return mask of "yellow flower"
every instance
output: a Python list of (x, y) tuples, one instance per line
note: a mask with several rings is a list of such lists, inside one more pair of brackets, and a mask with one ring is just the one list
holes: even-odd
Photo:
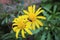
[(40, 14), (45, 10), (41, 10), (41, 6), (36, 12), (35, 8), (36, 6), (34, 4), (33, 6), (29, 6), (28, 9), (28, 11), (24, 10), (23, 9), (24, 15), (25, 13), (28, 17), (28, 19), (31, 23), (32, 29), (35, 30), (35, 25), (37, 28), (41, 28), (38, 26), (43, 26), (43, 23), (38, 19), (47, 19), (43, 16), (37, 16)]
[(16, 32), (16, 38), (18, 38), (18, 37), (19, 31), (24, 39), (25, 38), (25, 34), (26, 32), (31, 35), (32, 35), (32, 32), (30, 30), (30, 23), (28, 22), (27, 21), (26, 17), (28, 16), (19, 16), (19, 17), (14, 19), (13, 22), (13, 26), (12, 24), (13, 28), (13, 31)]

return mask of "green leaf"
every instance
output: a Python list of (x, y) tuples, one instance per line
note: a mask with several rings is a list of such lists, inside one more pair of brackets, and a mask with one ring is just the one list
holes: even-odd
[(58, 36), (56, 34), (55, 36), (55, 40), (60, 40)]
[(14, 18), (16, 16), (14, 14), (10, 14), (10, 17)]
[(51, 14), (47, 19), (48, 21), (51, 20), (52, 16)]
[(51, 4), (41, 4), (42, 8), (49, 12), (50, 13), (52, 13), (52, 11), (50, 10), (52, 6)]
[(41, 0), (42, 2), (46, 2), (48, 0)]
[(41, 35), (39, 35), (33, 40), (41, 40)]
[(45, 40), (46, 36), (46, 32), (45, 31), (42, 35), (41, 40)]
[(54, 14), (56, 12), (57, 6), (58, 5), (54, 5), (53, 12)]
[(2, 36), (1, 39), (3, 40), (12, 39), (10, 38), (15, 38), (15, 33), (11, 32), (12, 33), (8, 33)]
[(8, 22), (8, 18), (6, 16), (5, 21), (7, 24)]
[(47, 40), (51, 40), (51, 35), (49, 31), (47, 35)]
[(18, 0), (14, 0), (17, 2), (18, 2)]
[(50, 4), (45, 4), (45, 6), (43, 6), (49, 10), (51, 9), (52, 5)]
[(60, 15), (60, 12), (56, 12), (56, 15)]
[(47, 4), (49, 5), (42, 6), (44, 10), (45, 9), (47, 12), (52, 13), (52, 11), (50, 10), (52, 6), (51, 4)]
[(8, 23), (8, 18), (6, 17), (2, 22), (1, 24), (4, 25), (2, 24)]
[(43, 27), (39, 28), (41, 29), (37, 29), (32, 31), (33, 33), (34, 34), (38, 34), (36, 33), (40, 32), (40, 30), (43, 30)]
[(44, 16), (48, 17), (49, 15), (45, 10), (43, 13)]
[(20, 38), (19, 36), (18, 40), (22, 40), (21, 36)]

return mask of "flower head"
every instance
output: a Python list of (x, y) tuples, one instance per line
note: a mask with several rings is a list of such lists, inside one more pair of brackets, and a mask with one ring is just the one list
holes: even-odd
[(45, 11), (40, 9), (42, 8), (39, 8), (36, 12), (35, 8), (36, 6), (34, 4), (33, 6), (29, 6), (28, 9), (28, 11), (24, 10), (23, 9), (24, 15), (25, 13), (28, 17), (28, 19), (32, 26), (32, 29), (35, 30), (35, 26), (38, 28), (40, 28), (39, 25), (42, 26), (43, 26), (43, 23), (38, 19), (47, 19), (43, 16), (37, 16), (42, 13), (41, 12)]
[(32, 32), (30, 30), (30, 23), (28, 22), (27, 21), (26, 17), (28, 16), (23, 15), (25, 16), (19, 16), (19, 17), (14, 19), (13, 22), (14, 22), (12, 26), (14, 26), (13, 29), (14, 32), (16, 32), (16, 38), (18, 38), (18, 37), (19, 31), (24, 39), (25, 38), (25, 34), (26, 32), (31, 35), (32, 35)]

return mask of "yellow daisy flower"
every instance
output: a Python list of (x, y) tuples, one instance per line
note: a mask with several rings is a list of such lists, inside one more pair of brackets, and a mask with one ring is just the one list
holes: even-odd
[(28, 16), (19, 16), (19, 17), (14, 19), (13, 22), (13, 26), (12, 24), (13, 28), (13, 31), (16, 32), (16, 38), (18, 38), (18, 37), (19, 31), (24, 39), (25, 38), (25, 34), (26, 32), (31, 35), (32, 35), (32, 32), (30, 30), (30, 23), (28, 22), (27, 21), (26, 17)]
[(39, 25), (42, 26), (43, 26), (43, 23), (38, 19), (47, 19), (43, 16), (37, 16), (40, 14), (45, 10), (41, 10), (41, 6), (36, 12), (35, 8), (36, 6), (34, 4), (33, 6), (29, 6), (28, 9), (28, 11), (24, 10), (23, 9), (24, 15), (25, 13), (28, 17), (28, 19), (31, 23), (33, 31), (34, 29), (35, 31), (35, 26), (38, 28), (40, 28)]

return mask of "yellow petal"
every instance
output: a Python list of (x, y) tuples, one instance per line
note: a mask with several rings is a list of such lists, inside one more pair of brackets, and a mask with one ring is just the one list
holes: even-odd
[(20, 29), (18, 29), (16, 33), (16, 38), (18, 38), (19, 33)]
[(22, 11), (26, 14), (27, 14), (29, 13), (25, 10)]
[(30, 6), (29, 5), (28, 10), (31, 14), (33, 11), (33, 10), (32, 6)]
[(17, 22), (17, 18), (16, 18), (11, 22)]
[(36, 12), (35, 14), (37, 15), (38, 12), (39, 14), (39, 12), (41, 8), (41, 6)]
[(38, 27), (36, 28), (40, 28), (39, 24), (36, 22), (35, 21), (35, 25)]
[(17, 25), (15, 22), (12, 26)]
[(43, 26), (43, 23), (37, 19), (36, 21), (39, 25)]
[(38, 15), (45, 10), (40, 10), (40, 11), (35, 14)]
[(33, 22), (32, 27), (32, 29), (35, 30), (35, 24)]
[(13, 30), (15, 32), (20, 28), (14, 27)]
[(27, 15), (22, 15), (23, 20), (24, 19), (28, 17)]
[(33, 13), (35, 13), (35, 7), (37, 6), (33, 5)]
[(37, 18), (44, 19), (46, 19), (46, 17), (42, 16), (37, 16)]
[(32, 32), (28, 29), (26, 27), (25, 31), (29, 34), (32, 35)]
[(31, 22), (27, 22), (26, 27), (32, 30), (31, 26)]
[(24, 30), (22, 30), (21, 33), (23, 38), (25, 38)]

